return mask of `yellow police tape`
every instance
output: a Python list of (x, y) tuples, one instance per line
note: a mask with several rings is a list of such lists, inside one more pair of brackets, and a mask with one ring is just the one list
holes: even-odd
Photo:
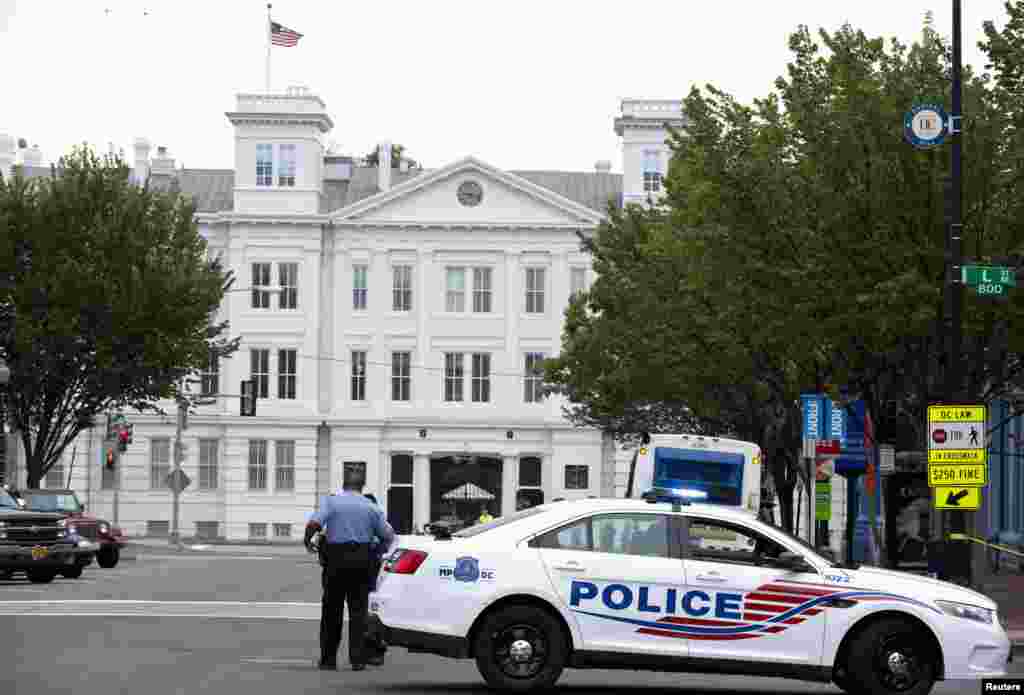
[(980, 539), (971, 537), (960, 533), (949, 533), (948, 538), (952, 540), (965, 540), (980, 544), (984, 546), (988, 547), (1020, 557), (1024, 557), (1024, 553), (1002, 546), (984, 541)]

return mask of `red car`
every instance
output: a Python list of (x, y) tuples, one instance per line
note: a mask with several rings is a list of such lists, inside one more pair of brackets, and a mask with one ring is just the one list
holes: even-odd
[(120, 528), (115, 527), (106, 521), (85, 513), (85, 505), (79, 501), (74, 491), (69, 489), (32, 489), (19, 492), (27, 510), (32, 511), (61, 513), (68, 519), (72, 519), (80, 537), (100, 545), (96, 555), (97, 562), (101, 568), (111, 568), (117, 565), (124, 542), (123, 534)]

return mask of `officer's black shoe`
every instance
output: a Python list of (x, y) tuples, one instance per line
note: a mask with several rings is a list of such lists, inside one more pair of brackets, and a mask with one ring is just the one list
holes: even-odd
[(355, 671), (360, 671), (365, 670), (366, 666), (365, 664), (352, 664), (352, 670)]

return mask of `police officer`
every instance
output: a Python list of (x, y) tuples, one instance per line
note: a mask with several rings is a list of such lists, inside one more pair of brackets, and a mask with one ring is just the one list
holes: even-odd
[(320, 635), (321, 654), (319, 664), (320, 670), (337, 670), (337, 650), (341, 640), (343, 614), (346, 604), (349, 617), (349, 658), (354, 671), (364, 670), (367, 663), (381, 664), (379, 657), (367, 658), (365, 648), (371, 565), (371, 543), (376, 536), (386, 550), (396, 537), (380, 509), (362, 495), (366, 474), (359, 470), (346, 471), (340, 494), (323, 497), (319, 511), (312, 515), (305, 530), (305, 544), (312, 552), (312, 539), (318, 531), (325, 530), (322, 609)]

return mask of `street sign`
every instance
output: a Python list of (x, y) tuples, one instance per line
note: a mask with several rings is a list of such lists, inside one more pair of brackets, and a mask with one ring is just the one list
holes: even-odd
[(981, 487), (935, 487), (934, 504), (935, 509), (976, 511), (980, 508), (981, 498)]
[(1008, 288), (1016, 286), (1016, 272), (1013, 268), (1001, 266), (963, 265), (961, 269), (961, 282), (965, 285), (972, 287), (979, 296), (996, 297), (1004, 297), (1008, 295)]
[(961, 501), (955, 504), (938, 493), (950, 486), (958, 486), (956, 490), (988, 486), (986, 426), (986, 407), (981, 405), (933, 405), (928, 407), (928, 485), (936, 489), (936, 509), (949, 509), (978, 508), (967, 506), (971, 493), (967, 493)]
[(933, 463), (928, 466), (928, 485), (934, 487), (955, 485), (966, 487), (983, 487), (988, 485), (987, 473), (988, 469), (986, 464), (943, 464)]
[(947, 135), (947, 115), (942, 106), (938, 104), (920, 104), (910, 109), (906, 114), (904, 120), (904, 135), (906, 140), (915, 147), (926, 148), (941, 144)]
[(167, 483), (169, 488), (177, 494), (181, 492), (190, 485), (191, 480), (183, 470), (179, 468), (175, 468), (166, 478)]
[(929, 464), (939, 463), (984, 464), (986, 461), (986, 454), (985, 450), (977, 449), (959, 449), (957, 450), (929, 450), (928, 455), (928, 460)]

